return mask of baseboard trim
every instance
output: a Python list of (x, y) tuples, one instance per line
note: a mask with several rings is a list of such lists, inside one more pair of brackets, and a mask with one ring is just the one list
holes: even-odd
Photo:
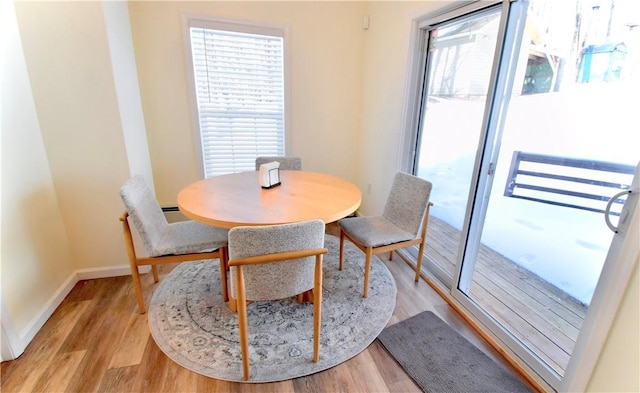
[(75, 272), (70, 275), (56, 291), (34, 319), (18, 334), (17, 340), (13, 340), (10, 344), (11, 352), (15, 358), (19, 357), (41, 329), (54, 312), (73, 288), (78, 281), (76, 272)]
[[(105, 278), (129, 275), (131, 274), (130, 265), (120, 265), (106, 268), (97, 268), (85, 269), (77, 270), (75, 273), (77, 277), (77, 281), (86, 280)], [(151, 270), (150, 266), (142, 266), (138, 268), (140, 273), (147, 273)]]

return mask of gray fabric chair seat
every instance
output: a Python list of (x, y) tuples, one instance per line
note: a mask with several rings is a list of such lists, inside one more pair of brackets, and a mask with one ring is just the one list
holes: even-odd
[(402, 229), (380, 216), (366, 216), (364, 217), (351, 217), (343, 219), (338, 222), (339, 226), (358, 242), (366, 247), (377, 247), (413, 239), (415, 238), (415, 234)]
[(382, 215), (345, 218), (339, 221), (340, 233), (340, 250), (339, 269), (342, 271), (344, 247), (344, 240), (348, 239), (365, 253), (365, 271), (363, 297), (367, 297), (370, 266), (372, 256), (382, 253), (389, 252), (389, 258), (392, 259), (392, 251), (402, 248), (419, 245), (415, 281), (419, 280), (429, 213), (429, 207), (433, 204), (429, 201), (432, 185), (429, 181), (407, 173), (397, 172), (388, 197)]
[(227, 245), (228, 241), (228, 230), (206, 225), (193, 221), (187, 221), (172, 223), (168, 223), (155, 197), (142, 176), (135, 176), (126, 182), (120, 190), (120, 194), (124, 204), (142, 240), (148, 255), (152, 257), (167, 255), (179, 255), (218, 249)]
[(172, 255), (177, 255), (212, 251), (226, 246), (227, 242), (228, 230), (206, 225), (192, 221), (169, 223), (158, 243), (153, 249), (153, 256)]
[[(221, 279), (224, 300), (228, 302), (227, 283), (227, 270), (226, 259), (228, 240), (228, 230), (206, 225), (193, 221), (185, 221), (173, 223), (168, 223), (161, 208), (152, 191), (142, 176), (138, 175), (128, 180), (120, 189), (120, 195), (127, 211), (121, 216), (125, 238), (125, 243), (130, 262), (132, 278), (138, 301), (139, 309), (142, 314), (146, 312), (138, 268), (140, 266), (151, 265), (153, 276), (155, 283), (159, 280), (157, 265), (164, 263), (175, 263), (219, 258), (220, 262)], [(137, 254), (132, 236), (129, 220), (133, 223), (141, 239), (148, 256), (143, 258)]]

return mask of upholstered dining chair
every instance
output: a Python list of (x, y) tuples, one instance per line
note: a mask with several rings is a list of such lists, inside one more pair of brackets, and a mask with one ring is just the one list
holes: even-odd
[[(137, 297), (140, 314), (144, 314), (146, 311), (138, 269), (139, 266), (151, 265), (154, 281), (159, 282), (157, 265), (161, 264), (211, 259), (220, 259), (220, 265), (223, 299), (228, 302), (227, 283), (227, 261), (228, 230), (217, 228), (192, 221), (184, 221), (172, 223), (168, 223), (155, 197), (143, 177), (139, 175), (131, 178), (121, 187), (120, 194), (125, 206), (126, 210), (120, 218), (122, 222), (125, 242), (130, 263), (132, 278)], [(148, 256), (139, 256), (135, 248), (129, 220), (132, 221), (141, 239)]]
[(229, 230), (229, 259), (228, 264), (230, 268), (232, 295), (237, 298), (237, 307), (244, 379), (248, 380), (250, 376), (247, 310), (247, 301), (262, 301), (284, 299), (295, 295), (300, 303), (303, 298), (303, 293), (313, 290), (313, 338), (313, 361), (317, 362), (319, 358), (319, 347), (322, 295), (322, 255), (328, 251), (324, 246), (325, 223), (320, 219), (287, 224), (260, 226), (245, 226), (235, 227)]
[(433, 185), (428, 181), (406, 173), (398, 172), (395, 176), (390, 193), (387, 198), (383, 214), (379, 216), (348, 217), (338, 221), (340, 233), (339, 270), (343, 269), (344, 242), (345, 238), (349, 240), (365, 253), (364, 288), (362, 297), (367, 297), (369, 284), (369, 275), (372, 255), (389, 252), (389, 261), (392, 257), (393, 251), (414, 245), (419, 245), (416, 270), (415, 281), (419, 281), (430, 208), (433, 204), (430, 200), (430, 193)]
[(260, 165), (271, 162), (275, 161), (280, 162), (280, 170), (302, 170), (302, 162), (300, 157), (290, 156), (262, 156), (256, 158), (255, 163), (256, 170), (259, 170)]

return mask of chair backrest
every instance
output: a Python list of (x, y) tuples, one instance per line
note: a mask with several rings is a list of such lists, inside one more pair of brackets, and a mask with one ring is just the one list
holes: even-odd
[[(324, 248), (325, 223), (321, 220), (311, 220), (296, 223), (264, 226), (249, 226), (236, 227), (229, 230), (229, 260), (276, 253), (312, 249)], [(305, 258), (251, 265), (244, 265), (243, 270), (246, 296), (246, 300), (273, 300), (282, 299), (302, 293), (314, 287), (315, 260), (314, 256)], [(236, 280), (236, 267), (231, 267), (231, 281), (232, 293), (236, 296), (235, 284)]]
[(402, 172), (398, 172), (395, 176), (390, 193), (387, 199), (383, 215), (386, 219), (401, 228), (412, 233), (417, 237), (420, 232), (429, 201), (432, 184), (427, 180)]
[(120, 189), (120, 194), (130, 218), (138, 232), (148, 253), (152, 256), (156, 256), (155, 249), (169, 225), (157, 201), (150, 188), (147, 184), (143, 176), (138, 175), (129, 179)]
[(302, 162), (300, 157), (288, 156), (263, 156), (256, 158), (255, 163), (256, 170), (259, 170), (261, 164), (263, 164), (275, 161), (280, 162), (280, 170), (302, 170)]

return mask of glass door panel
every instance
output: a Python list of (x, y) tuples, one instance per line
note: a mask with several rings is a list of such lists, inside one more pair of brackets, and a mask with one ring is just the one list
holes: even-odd
[(500, 19), (500, 7), (494, 8), (444, 24), (428, 32), (429, 42), (427, 59), (428, 85), (424, 92), (418, 144), (415, 168), (416, 175), (429, 180), (436, 185), (432, 190), (431, 199), (434, 204), (431, 210), (428, 231), (429, 240), (426, 245), (426, 267), (436, 274), (444, 282), (451, 283), (460, 257), (459, 252), (478, 145), (481, 134), (490, 76), (496, 45)]
[[(558, 1), (531, 0), (527, 13), (527, 25), (521, 46), (516, 76), (503, 129), (493, 149), (493, 174), (491, 183), (476, 210), (483, 213), (477, 237), (470, 236), (458, 287), (473, 302), (557, 375), (563, 377), (614, 236), (604, 221), (603, 211), (608, 199), (621, 190), (630, 187), (640, 154), (633, 141), (637, 139), (637, 118), (630, 98), (638, 85), (637, 62), (640, 43), (638, 35), (623, 16), (633, 12), (635, 1), (605, 1), (597, 8), (579, 1)], [(614, 216), (622, 206), (622, 200), (613, 207)]]

